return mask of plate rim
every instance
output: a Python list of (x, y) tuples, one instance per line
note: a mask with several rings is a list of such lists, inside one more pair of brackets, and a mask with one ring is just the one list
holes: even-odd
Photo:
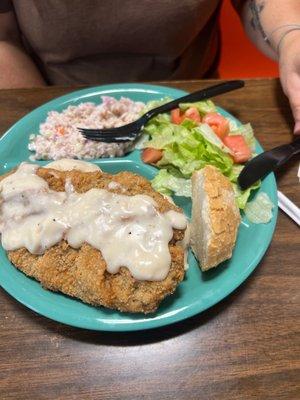
[[(97, 326), (91, 325), (90, 322), (83, 319), (78, 320), (69, 315), (68, 323), (60, 315), (52, 313), (52, 310), (35, 305), (23, 299), (22, 295), (14, 292), (13, 288), (0, 281), (0, 285), (7, 293), (24, 306), (44, 317), (66, 325), (73, 326), (77, 328), (86, 329), (97, 331), (118, 332), (126, 332), (139, 331), (163, 327), (177, 323), (199, 314), (225, 299), (241, 285), (259, 265), (271, 243), (276, 226), (278, 213), (277, 196), (277, 186), (274, 173), (271, 173), (268, 178), (271, 186), (274, 191), (274, 197), (276, 201), (274, 205), (269, 235), (268, 239), (261, 248), (260, 253), (256, 254), (247, 269), (239, 275), (239, 279), (232, 284), (227, 286), (221, 293), (216, 293), (214, 297), (201, 306), (196, 302), (168, 315), (164, 314), (161, 318), (153, 318), (144, 320), (117, 322), (111, 320), (107, 323), (102, 320), (97, 320)], [(166, 90), (174, 93), (174, 98), (189, 93), (183, 90), (168, 86), (138, 83), (113, 83), (115, 84), (100, 85), (72, 91), (68, 93), (50, 100), (37, 107), (25, 115), (13, 124), (0, 138), (0, 147), (7, 140), (9, 140), (10, 134), (28, 119), (38, 112), (51, 110), (47, 109), (58, 102), (62, 105), (83, 98), (82, 95), (90, 96), (98, 92), (102, 94), (106, 90), (112, 94), (112, 90), (119, 92), (125, 89), (132, 92), (153, 93), (161, 94), (162, 91)], [(218, 107), (225, 115), (229, 116), (240, 123), (240, 121), (222, 107)], [(256, 141), (259, 149), (263, 150), (257, 139)], [(101, 161), (101, 159), (94, 159), (90, 161)], [(25, 279), (33, 279), (29, 277), (25, 275)], [(69, 298), (75, 301), (81, 301), (77, 299)]]

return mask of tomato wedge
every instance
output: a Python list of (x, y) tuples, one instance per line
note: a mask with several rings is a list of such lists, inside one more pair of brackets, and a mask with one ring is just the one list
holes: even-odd
[(220, 138), (221, 139), (223, 139), (229, 132), (229, 122), (226, 118), (219, 114), (215, 112), (211, 112), (206, 114), (203, 118), (202, 122), (208, 124)]
[(195, 107), (189, 107), (183, 114), (182, 111), (178, 108), (177, 108), (171, 111), (171, 122), (178, 125), (182, 123), (185, 119), (189, 119), (195, 121), (193, 122), (200, 123), (201, 121), (201, 117), (198, 111)]
[(232, 152), (233, 153), (232, 155), (235, 163), (243, 163), (247, 161), (251, 158), (251, 150), (247, 144), (244, 137), (241, 135), (231, 135), (233, 136), (228, 136), (224, 137), (223, 142)]
[(175, 124), (181, 124), (181, 123), (184, 119), (184, 114), (182, 114), (180, 109), (178, 108), (171, 110), (171, 122)]
[(153, 164), (157, 162), (161, 159), (163, 155), (163, 151), (159, 149), (149, 148), (145, 148), (142, 153), (142, 157), (141, 155), (142, 160), (144, 163)]
[(201, 122), (201, 117), (198, 110), (194, 107), (191, 107), (187, 109), (184, 115), (184, 117), (194, 121), (194, 122), (199, 123)]

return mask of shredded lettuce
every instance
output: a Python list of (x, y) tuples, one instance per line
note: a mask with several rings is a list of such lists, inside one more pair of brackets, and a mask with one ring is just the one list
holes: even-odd
[(217, 167), (227, 176), (229, 175), (233, 164), (232, 158), (220, 148), (206, 139), (199, 128), (191, 121), (185, 120), (182, 125), (177, 125), (165, 122), (161, 123), (157, 123), (157, 119), (154, 117), (154, 121), (147, 126), (146, 131), (151, 136), (151, 140), (147, 141), (143, 147), (150, 147), (164, 150), (163, 158), (156, 164), (160, 167), (171, 165), (177, 168), (182, 174), (186, 178), (190, 177), (195, 170), (200, 169), (209, 164)]
[[(232, 183), (235, 193), (237, 203), (240, 209), (244, 209), (251, 193), (251, 191), (256, 189), (260, 186), (260, 182), (258, 182), (248, 189), (244, 191), (240, 190), (237, 183), (237, 179), (244, 166), (239, 164), (234, 164), (230, 155), (231, 151), (224, 144), (221, 140), (207, 124), (196, 124), (193, 120), (186, 119), (179, 125), (171, 123), (169, 114), (165, 113), (153, 118), (146, 126), (144, 130), (148, 138), (142, 145), (143, 148), (149, 147), (163, 150), (163, 157), (156, 165), (161, 169), (152, 182), (154, 189), (166, 195), (170, 195), (174, 193), (179, 196), (191, 196), (191, 184), (190, 179), (193, 172), (202, 168), (207, 165), (212, 165), (218, 168)], [(250, 124), (239, 126), (232, 124), (233, 129), (230, 133), (230, 135), (240, 134), (244, 136), (247, 142), (254, 151), (255, 141), (253, 131)], [(208, 112), (216, 112), (216, 108), (213, 102), (209, 100), (200, 102), (180, 104), (180, 107), (183, 111), (192, 106), (197, 108), (202, 115)], [(228, 121), (233, 121), (229, 117)]]
[(217, 110), (215, 105), (211, 100), (207, 100), (205, 101), (201, 101), (193, 103), (183, 103), (179, 104), (179, 108), (183, 111), (186, 111), (188, 108), (193, 107), (197, 109), (199, 111), (200, 115), (204, 115), (208, 113), (209, 112), (216, 112)]
[(264, 191), (256, 195), (255, 199), (247, 203), (244, 210), (246, 216), (249, 221), (256, 224), (263, 223), (268, 223), (272, 218), (272, 210), (274, 206), (268, 195)]
[(208, 142), (215, 145), (226, 153), (231, 154), (231, 152), (229, 148), (225, 146), (221, 139), (217, 136), (213, 130), (209, 125), (205, 123), (201, 123), (197, 129)]
[(231, 182), (236, 183), (237, 183), (237, 179), (239, 175), (244, 167), (244, 165), (238, 164), (233, 164), (232, 169), (228, 177)]
[(135, 146), (134, 144), (135, 149), (142, 150), (144, 147), (145, 149), (145, 143), (148, 142), (149, 138), (149, 135), (145, 133), (139, 137), (135, 142)]
[(206, 165), (213, 165), (223, 172), (223, 174), (227, 176), (230, 172), (233, 163), (231, 158), (226, 154), (222, 152), (219, 148), (205, 140), (202, 136), (198, 134), (198, 138), (191, 134), (191, 137), (186, 138), (168, 145), (164, 147), (164, 153), (162, 159), (156, 164), (160, 167), (168, 165), (172, 165), (180, 170), (184, 177), (190, 177), (194, 171), (202, 168)]
[(148, 102), (147, 102), (145, 107), (142, 111), (141, 113), (143, 114), (152, 109), (160, 106), (166, 103), (171, 101), (172, 99), (169, 97), (165, 97), (159, 100), (152, 100)]
[[(233, 187), (237, 204), (240, 209), (244, 209), (247, 203), (249, 198), (252, 191), (260, 187), (260, 181), (259, 181), (253, 185), (249, 188), (243, 191), (240, 189), (237, 183), (232, 182)], [(237, 177), (234, 179), (237, 180)]]
[(230, 132), (233, 131), (237, 130), (239, 126), (237, 122), (237, 121), (232, 118), (228, 117), (225, 118), (229, 121), (229, 124)]
[(159, 192), (165, 195), (172, 195), (173, 193), (178, 196), (191, 197), (191, 181), (192, 180), (174, 176), (165, 169), (161, 169), (152, 181), (152, 187)]

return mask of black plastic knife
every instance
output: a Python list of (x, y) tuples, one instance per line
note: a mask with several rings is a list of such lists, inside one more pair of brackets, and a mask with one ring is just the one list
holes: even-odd
[(282, 145), (260, 154), (249, 161), (245, 166), (238, 178), (238, 183), (241, 189), (245, 190), (257, 181), (261, 179), (270, 173), (278, 169), (293, 157), (298, 154), (300, 154), (300, 136), (292, 142), (288, 144)]

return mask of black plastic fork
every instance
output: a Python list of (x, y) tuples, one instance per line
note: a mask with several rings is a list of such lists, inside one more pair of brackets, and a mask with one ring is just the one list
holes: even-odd
[(241, 172), (238, 178), (238, 183), (242, 190), (244, 190), (248, 188), (260, 179), (261, 179), (268, 175), (269, 173), (274, 172), (281, 167), (286, 163), (293, 157), (300, 154), (300, 137), (296, 137), (293, 142), (276, 147), (268, 151), (263, 152), (252, 159), (247, 163)]
[(140, 136), (145, 125), (150, 119), (159, 114), (170, 111), (175, 108), (181, 103), (194, 102), (207, 99), (212, 97), (232, 91), (243, 87), (245, 83), (241, 80), (235, 80), (226, 82), (206, 88), (176, 99), (150, 110), (140, 117), (140, 118), (133, 122), (117, 128), (101, 129), (89, 129), (78, 127), (77, 129), (82, 133), (85, 138), (95, 141), (110, 143), (115, 142), (123, 142), (134, 141)]

